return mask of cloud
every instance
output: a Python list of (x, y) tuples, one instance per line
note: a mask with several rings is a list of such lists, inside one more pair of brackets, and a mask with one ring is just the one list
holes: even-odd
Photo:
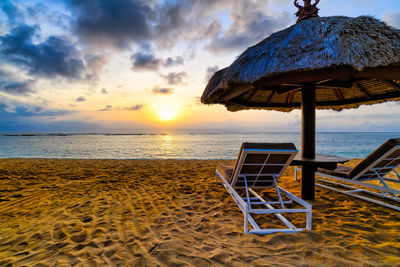
[(86, 98), (82, 96), (80, 96), (76, 98), (75, 101), (78, 102), (85, 102), (86, 100)]
[(400, 12), (395, 12), (391, 13), (387, 13), (383, 15), (383, 21), (384, 21), (389, 25), (391, 26), (399, 29), (400, 27)]
[(218, 52), (229, 51), (239, 49), (243, 49), (264, 39), (277, 30), (287, 26), (289, 22), (287, 14), (282, 13), (280, 14), (268, 15), (266, 8), (266, 4), (262, 1), (235, 1), (230, 11), (230, 17), (233, 21), (226, 30), (222, 30), (212, 38), (207, 47), (207, 48), (213, 52)]
[(162, 35), (164, 37), (171, 33), (173, 29), (177, 29), (185, 25), (185, 11), (189, 11), (190, 6), (181, 0), (176, 2), (167, 2), (163, 5), (156, 7), (157, 11), (157, 20), (158, 22), (155, 27), (155, 31), (158, 35)]
[(74, 0), (65, 0), (77, 16), (73, 24), (75, 31), (80, 37), (84, 41), (89, 44), (113, 46), (119, 48), (125, 48), (129, 46), (131, 42), (139, 43), (149, 38), (151, 34), (151, 29), (149, 20), (153, 15), (152, 9), (144, 1), (132, 0), (121, 0), (117, 1), (111, 0), (92, 0), (88, 1)]
[(145, 71), (156, 71), (161, 67), (167, 67), (178, 66), (184, 64), (184, 58), (179, 56), (174, 58), (169, 57), (165, 60), (158, 58), (154, 55), (150, 53), (144, 53), (138, 52), (131, 56), (131, 59), (133, 62), (132, 70)]
[(0, 36), (0, 54), (3, 59), (8, 62), (27, 69), (31, 75), (41, 76), (51, 78), (59, 77), (72, 78), (79, 78), (84, 68), (83, 61), (80, 59), (78, 51), (73, 44), (66, 40), (55, 36), (50, 36), (43, 42), (35, 44), (32, 40), (37, 31), (37, 27), (33, 27), (23, 24), (12, 29), (10, 33), (2, 36)]
[(62, 116), (67, 115), (73, 113), (73, 111), (66, 110), (52, 109), (48, 109), (45, 104), (35, 103), (28, 103), (10, 99), (3, 96), (0, 99), (0, 125), (1, 123), (1, 118), (33, 117), (47, 117)]
[(2, 97), (1, 99), (0, 97), (0, 109), (2, 109), (7, 112), (10, 113), (16, 113), (16, 105), (10, 102), (10, 100), (6, 98)]
[(106, 105), (104, 108), (96, 110), (98, 111), (102, 111), (100, 112), (107, 111), (111, 111), (112, 109), (112, 105)]
[(184, 58), (180, 56), (173, 58), (169, 57), (163, 62), (163, 66), (165, 67), (169, 67), (183, 65), (184, 63)]
[(120, 110), (137, 111), (143, 108), (144, 105), (142, 104), (138, 104), (134, 105), (126, 107), (115, 107), (114, 109), (112, 105), (107, 105), (103, 108), (96, 111), (99, 111), (103, 112), (105, 111)]
[(46, 117), (35, 117), (29, 118), (21, 117), (11, 114), (3, 115), (0, 110), (0, 132), (42, 132), (54, 133), (58, 132), (67, 133), (90, 133), (97, 132), (120, 133), (130, 133), (140, 131), (146, 131), (150, 125), (138, 122), (133, 124), (120, 121), (109, 122), (102, 120), (97, 120), (94, 118), (89, 117), (77, 119), (59, 118), (51, 120)]
[[(259, 1), (237, 0), (236, 1), (224, 0), (215, 1), (211, 0), (187, 0), (185, 1), (161, 1), (153, 7), (155, 16), (149, 19), (155, 27), (152, 31), (151, 41), (159, 46), (157, 48), (168, 49), (175, 46), (178, 41), (187, 40), (192, 44), (196, 44), (202, 42), (207, 43), (206, 48), (213, 52), (229, 52), (233, 50), (242, 50), (250, 45), (260, 41), (272, 33), (286, 26), (292, 21), (290, 16), (284, 12), (279, 13), (268, 8), (269, 1)], [(229, 18), (225, 17), (228, 11)]]
[(212, 27), (221, 23), (210, 23), (210, 21), (215, 22), (217, 21), (213, 18), (215, 12), (219, 9), (225, 9), (230, 5), (229, 0), (221, 0), (217, 1), (209, 0), (187, 0), (185, 1), (160, 1), (160, 4), (154, 7), (155, 14), (155, 19), (153, 19), (154, 31), (153, 41), (157, 44), (159, 48), (165, 49), (169, 49), (175, 45), (177, 40), (186, 39), (193, 43), (201, 42), (206, 38), (210, 38), (209, 32), (212, 32)]
[(8, 21), (10, 25), (11, 25), (15, 24), (16, 20), (18, 20), (19, 16), (20, 18), (22, 14), (16, 6), (12, 4), (9, 0), (3, 0), (1, 4), (0, 5), (1, 10), (5, 13), (8, 18)]
[(31, 106), (26, 109), (27, 112), (29, 113), (36, 114), (40, 114), (44, 112), (46, 110), (44, 106), (41, 106), (37, 105), (35, 106)]
[(101, 91), (102, 94), (108, 94), (107, 90), (104, 88), (102, 88)]
[(173, 94), (174, 90), (173, 88), (161, 88), (157, 86), (152, 89), (153, 94), (161, 94), (165, 95), (169, 94)]
[(104, 66), (106, 65), (108, 57), (105, 55), (94, 54), (90, 54), (85, 56), (86, 68), (86, 77), (84, 77), (88, 80), (95, 81), (99, 80), (101, 72)]
[(122, 110), (137, 111), (143, 108), (143, 104), (135, 104), (137, 105), (133, 105), (129, 107), (122, 108)]
[(99, 126), (101, 124), (92, 121), (74, 120), (67, 120), (63, 119), (51, 120), (47, 117), (26, 117), (13, 114), (2, 114), (0, 110), (0, 131), (3, 132), (87, 132), (99, 131), (101, 130), (106, 131), (107, 129), (104, 125), (101, 129)]
[(8, 94), (23, 96), (30, 95), (28, 94), (34, 93), (33, 86), (36, 82), (34, 79), (23, 80), (18, 77), (16, 77), (17, 72), (15, 74), (0, 68), (0, 91), (4, 92)]
[(0, 79), (0, 91), (1, 91), (14, 95), (27, 95), (34, 92), (31, 87), (32, 87), (33, 82), (34, 84), (36, 82), (34, 80), (22, 81), (15, 81), (7, 80), (9, 81), (2, 80), (1, 76)]
[(133, 62), (132, 70), (147, 71), (154, 71), (158, 70), (158, 69), (161, 64), (161, 60), (157, 58), (153, 55), (151, 54), (147, 54), (137, 53), (133, 55), (132, 54), (131, 58)]
[(186, 72), (182, 71), (182, 72), (175, 73), (175, 72), (168, 73), (167, 75), (162, 75), (161, 73), (161, 77), (162, 77), (166, 80), (169, 85), (173, 85), (184, 84), (183, 81), (183, 79), (187, 76)]
[[(263, 39), (275, 31), (289, 24), (291, 16), (285, 13), (272, 12), (268, 7), (269, 1), (257, 1), (239, 0), (235, 1), (223, 0), (216, 1), (210, 0), (187, 0), (165, 1), (143, 0), (93, 0), (89, 1), (73, 0), (64, 0), (74, 17), (71, 23), (75, 32), (79, 36), (80, 40), (91, 46), (100, 47), (109, 47), (121, 49), (131, 48), (133, 44), (139, 46), (147, 45), (159, 49), (171, 49), (180, 42), (186, 40), (192, 45), (202, 42), (207, 44), (206, 48), (213, 52), (221, 52), (245, 48)], [(163, 61), (152, 54), (137, 53), (131, 58), (134, 62), (134, 69), (143, 70), (157, 70), (160, 65), (174, 66), (183, 64), (183, 58), (169, 58)]]
[(73, 0), (65, 0), (68, 6), (76, 16), (72, 23), (75, 32), (85, 43), (96, 46), (105, 46), (123, 49), (129, 47), (134, 43), (139, 45), (154, 40), (160, 40), (161, 45), (163, 38), (167, 44), (173, 39), (172, 36), (176, 36), (175, 29), (180, 28), (185, 24), (185, 13), (192, 4), (184, 1), (178, 1), (171, 3), (168, 1), (134, 0), (93, 0), (89, 1)]
[(206, 72), (206, 77), (205, 79), (207, 83), (211, 78), (213, 74), (219, 70), (219, 66), (217, 65), (213, 66), (211, 66), (207, 67)]
[(180, 41), (187, 40), (193, 44), (204, 42), (208, 43), (207, 48), (214, 52), (236, 49), (242, 49), (266, 37), (273, 32), (287, 25), (292, 17), (285, 13), (278, 13), (269, 9), (268, 5), (272, 1), (224, 0), (183, 0), (165, 1), (143, 0), (93, 0), (89, 1), (73, 0), (64, 0), (74, 17), (71, 23), (74, 31), (84, 43), (97, 47), (109, 47), (121, 49), (130, 48), (134, 45), (142, 46), (147, 43), (160, 49), (171, 49)]

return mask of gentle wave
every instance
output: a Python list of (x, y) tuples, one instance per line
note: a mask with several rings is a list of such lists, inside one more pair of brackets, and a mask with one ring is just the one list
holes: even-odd
[[(4, 133), (0, 135), (0, 158), (68, 158), (91, 159), (200, 159), (204, 160), (211, 159), (235, 159), (240, 146), (243, 142), (293, 142), (300, 151), (301, 147), (301, 133), (274, 132), (272, 133), (194, 133), (182, 134), (160, 133), (42, 133)], [(389, 138), (400, 138), (400, 133), (316, 133), (316, 152), (322, 154), (328, 154), (352, 158), (364, 158)]]

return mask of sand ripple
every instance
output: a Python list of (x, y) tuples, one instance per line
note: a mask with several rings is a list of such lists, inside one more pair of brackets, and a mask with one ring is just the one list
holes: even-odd
[[(388, 209), (320, 189), (317, 193), (317, 199), (313, 204), (313, 230), (294, 234), (279, 233), (265, 236), (243, 234), (243, 216), (223, 187), (214, 184), (215, 161), (169, 161), (65, 160), (13, 159), (0, 159), (0, 266), (65, 266), (116, 266), (120, 265), (143, 266), (218, 266), (222, 265), (237, 266), (251, 265), (274, 266), (278, 264), (288, 266), (319, 266), (324, 265), (383, 266), (400, 264), (400, 214)], [(282, 186), (299, 195), (299, 182), (294, 181), (290, 169), (280, 182)]]

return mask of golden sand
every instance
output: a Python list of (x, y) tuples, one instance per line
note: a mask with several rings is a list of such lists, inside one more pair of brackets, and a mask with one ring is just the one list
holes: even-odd
[[(253, 265), (274, 266), (278, 264), (286, 266), (353, 266), (400, 265), (400, 213), (324, 189), (317, 189), (317, 199), (313, 203), (313, 231), (305, 231), (294, 234), (275, 234), (260, 236), (243, 233), (243, 215), (223, 187), (214, 183), (216, 161), (81, 160), (17, 159), (0, 159), (0, 266), (68, 266), (72, 265), (85, 266), (107, 265), (160, 266), (169, 265), (216, 266), (221, 265), (238, 266)], [(282, 187), (299, 196), (300, 181), (293, 181), (293, 169), (289, 168), (279, 182)]]

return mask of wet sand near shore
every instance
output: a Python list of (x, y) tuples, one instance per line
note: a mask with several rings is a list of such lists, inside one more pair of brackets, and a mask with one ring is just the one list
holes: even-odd
[[(286, 266), (393, 266), (400, 265), (400, 213), (380, 206), (323, 189), (317, 188), (317, 198), (313, 203), (313, 230), (292, 234), (280, 233), (260, 236), (243, 233), (243, 215), (223, 186), (215, 184), (215, 168), (218, 161), (182, 160), (81, 160), (56, 159), (0, 159), (0, 266), (183, 266), (245, 266), (275, 266), (279, 264)], [(300, 192), (300, 182), (293, 179), (293, 170), (291, 166), (279, 181), (280, 186), (299, 196)], [(348, 165), (353, 166), (359, 160), (351, 160)]]

